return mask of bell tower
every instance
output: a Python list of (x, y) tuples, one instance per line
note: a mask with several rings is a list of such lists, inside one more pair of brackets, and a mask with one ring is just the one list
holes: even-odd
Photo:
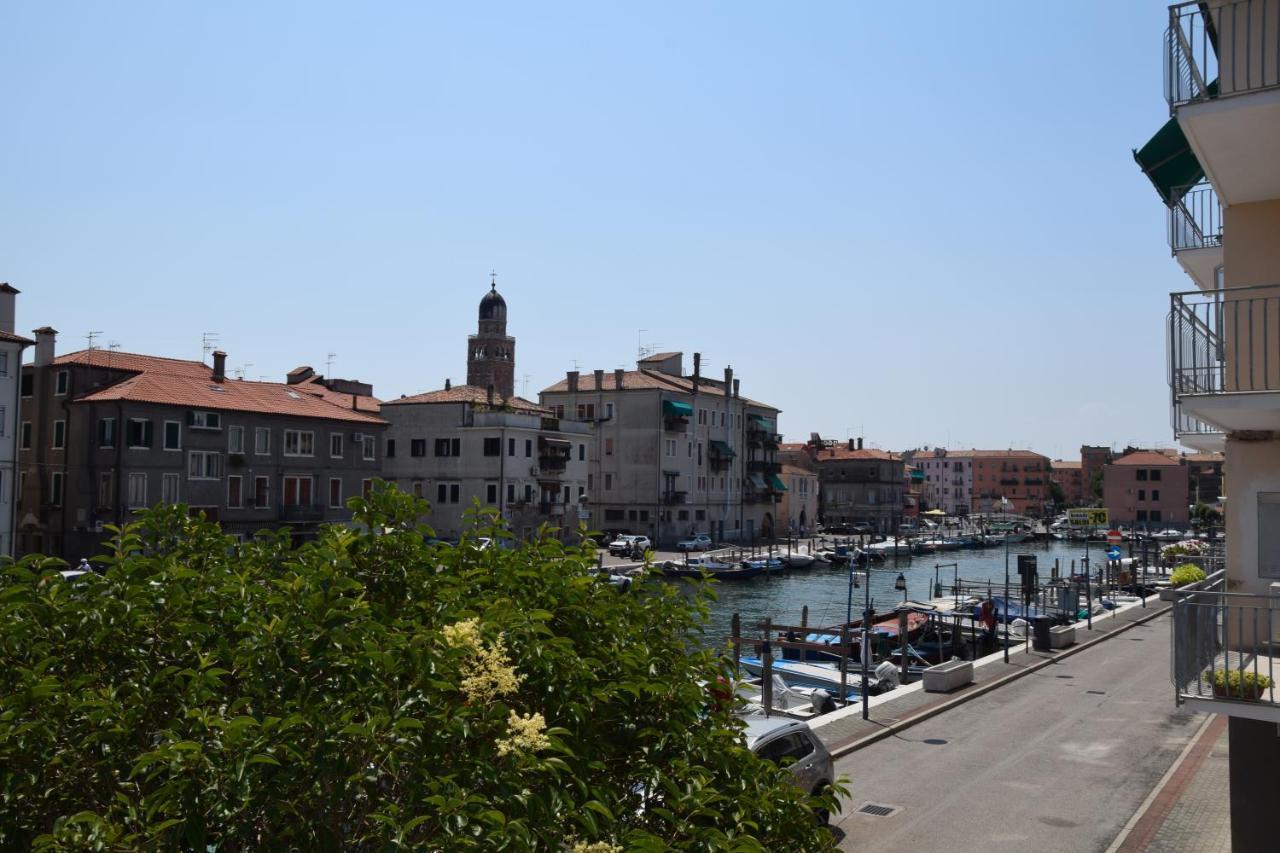
[(491, 279), (491, 290), (480, 300), (477, 333), (468, 337), (467, 384), (483, 388), (491, 385), (498, 396), (505, 398), (514, 396), (515, 339), (506, 333), (506, 302), (496, 290), (496, 274)]

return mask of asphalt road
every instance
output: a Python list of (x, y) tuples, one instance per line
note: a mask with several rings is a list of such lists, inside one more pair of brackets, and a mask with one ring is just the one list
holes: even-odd
[[(986, 851), (1104, 851), (1181, 751), (1202, 720), (1194, 716), (1175, 713), (1169, 679), (1170, 623), (1165, 615), (838, 760), (836, 770), (850, 778), (850, 798), (832, 820), (844, 850), (920, 853), (966, 849)], [(854, 812), (869, 801), (899, 809), (885, 818)]]

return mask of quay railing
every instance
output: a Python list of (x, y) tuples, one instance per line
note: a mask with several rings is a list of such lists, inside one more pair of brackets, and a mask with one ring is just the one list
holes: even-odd
[(1190, 187), (1174, 189), (1173, 197), (1177, 200), (1169, 207), (1168, 219), (1170, 248), (1174, 254), (1186, 250), (1221, 247), (1223, 238), (1223, 220), (1221, 203), (1212, 184), (1203, 181)]
[(1177, 705), (1209, 703), (1213, 706), (1200, 708), (1240, 716), (1280, 720), (1280, 695), (1274, 686), (1280, 674), (1280, 638), (1280, 594), (1227, 593), (1224, 572), (1218, 571), (1195, 586), (1168, 591), (1173, 603), (1173, 646), (1171, 667)]
[(1280, 86), (1280, 0), (1233, 0), (1213, 5), (1195, 0), (1170, 6), (1165, 39), (1165, 95), (1171, 109), (1193, 102), (1250, 93)]
[(1168, 317), (1168, 349), (1171, 388), (1175, 402), (1182, 396), (1280, 390), (1280, 284), (1205, 291), (1171, 293), (1171, 308)]

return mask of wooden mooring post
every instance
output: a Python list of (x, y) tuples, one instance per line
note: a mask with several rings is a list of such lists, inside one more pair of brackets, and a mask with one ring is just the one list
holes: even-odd
[(731, 640), (733, 651), (733, 669), (735, 680), (741, 677), (740, 667), (741, 647), (740, 616), (738, 612), (734, 612), (731, 621)]
[(761, 686), (764, 709), (766, 717), (770, 715), (772, 708), (772, 650), (770, 642), (772, 638), (772, 618), (766, 617), (762, 623), (764, 638), (761, 648), (762, 676)]

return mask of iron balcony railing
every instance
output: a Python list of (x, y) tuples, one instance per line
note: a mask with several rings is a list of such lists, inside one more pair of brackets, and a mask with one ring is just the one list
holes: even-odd
[(1280, 285), (1232, 288), (1206, 292), (1194, 291), (1171, 294), (1171, 308), (1168, 318), (1168, 349), (1171, 389), (1176, 403), (1182, 396), (1280, 390)]
[(1169, 208), (1168, 219), (1170, 249), (1175, 253), (1186, 250), (1221, 247), (1223, 234), (1222, 208), (1213, 186), (1207, 182), (1201, 182), (1189, 188), (1175, 188), (1174, 197), (1178, 200)]
[(1171, 108), (1196, 101), (1237, 95), (1280, 86), (1280, 0), (1234, 0), (1213, 5), (1197, 0), (1170, 6), (1169, 24), (1165, 34), (1165, 94)]
[(1218, 571), (1192, 589), (1173, 590), (1173, 632), (1172, 673), (1176, 703), (1181, 705), (1190, 700), (1208, 700), (1220, 704), (1224, 713), (1251, 716), (1254, 709), (1280, 709), (1280, 695), (1275, 688), (1280, 652), (1277, 631), (1280, 627), (1280, 596), (1225, 592), (1225, 572)]
[(1175, 438), (1202, 436), (1218, 436), (1224, 434), (1222, 430), (1185, 413), (1180, 402), (1174, 393), (1170, 408), (1171, 414), (1171, 424)]

